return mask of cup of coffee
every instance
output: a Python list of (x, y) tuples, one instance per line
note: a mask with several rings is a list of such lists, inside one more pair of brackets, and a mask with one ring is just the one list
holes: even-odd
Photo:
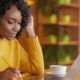
[(50, 65), (49, 67), (49, 71), (53, 74), (57, 76), (65, 76), (67, 71), (67, 66), (61, 65)]

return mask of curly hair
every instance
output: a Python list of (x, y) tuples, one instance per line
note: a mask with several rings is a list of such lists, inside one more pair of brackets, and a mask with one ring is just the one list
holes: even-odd
[(23, 28), (27, 25), (28, 21), (28, 18), (30, 15), (29, 11), (30, 13), (29, 9), (30, 11), (29, 7), (30, 8), (24, 0), (0, 0), (0, 18), (2, 18), (5, 14), (7, 10), (11, 8), (12, 5), (14, 5), (19, 9), (17, 10), (21, 11), (23, 19), (22, 17), (21, 28), (21, 30), (17, 33), (16, 37), (20, 36), (21, 33)]

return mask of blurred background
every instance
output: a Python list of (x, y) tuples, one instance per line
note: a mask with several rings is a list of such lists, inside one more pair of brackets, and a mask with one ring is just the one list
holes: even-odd
[(31, 13), (34, 17), (35, 26), (34, 24), (34, 26), (36, 34), (39, 36), (40, 43), (43, 51), (44, 58), (45, 64), (45, 68), (46, 68), (50, 67), (48, 66), (52, 64), (71, 65), (72, 64), (78, 55), (80, 51), (79, 49), (80, 47), (80, 37), (79, 39), (80, 33), (79, 35), (80, 31), (80, 28), (79, 30), (80, 26), (80, 1), (78, 0), (29, 0), (27, 1), (31, 8)]

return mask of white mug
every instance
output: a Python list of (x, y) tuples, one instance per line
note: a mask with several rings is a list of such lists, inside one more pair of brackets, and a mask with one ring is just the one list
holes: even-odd
[(52, 74), (60, 76), (65, 76), (66, 75), (67, 67), (68, 66), (60, 65), (50, 65), (49, 68), (49, 70)]

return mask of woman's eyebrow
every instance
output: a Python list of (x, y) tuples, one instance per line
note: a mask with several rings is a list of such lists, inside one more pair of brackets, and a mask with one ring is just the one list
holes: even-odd
[(16, 21), (16, 19), (11, 17), (8, 18), (11, 20)]
[[(14, 18), (12, 17), (8, 18), (16, 22), (17, 20)], [(17, 21), (20, 22), (21, 22), (21, 20)]]

